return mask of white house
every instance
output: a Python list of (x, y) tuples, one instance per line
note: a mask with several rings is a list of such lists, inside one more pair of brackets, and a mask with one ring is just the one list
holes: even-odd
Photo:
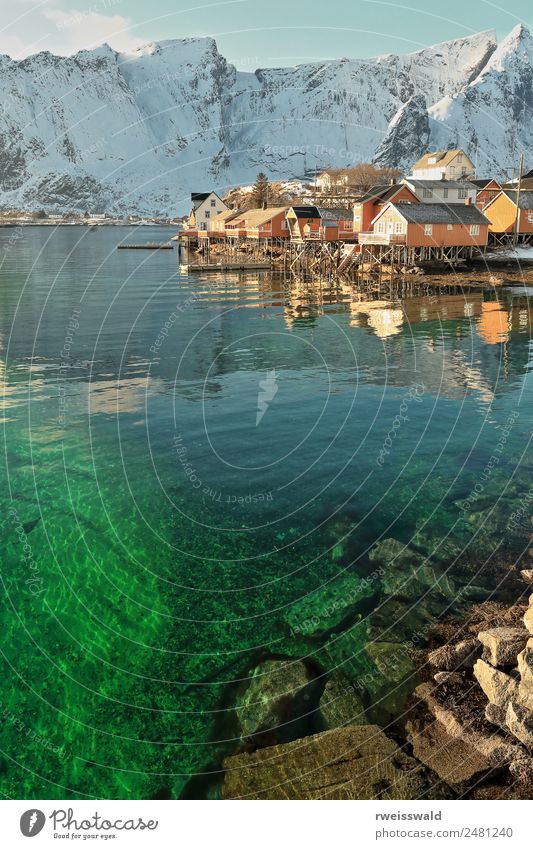
[(431, 151), (424, 154), (412, 168), (412, 176), (420, 179), (437, 180), (441, 179), (452, 180), (474, 176), (475, 170), (474, 164), (468, 155), (461, 149), (450, 149), (452, 150)]
[(334, 192), (338, 194), (347, 193), (349, 186), (349, 176), (345, 169), (330, 169), (324, 171), (316, 178), (315, 185), (318, 192), (324, 194)]
[(455, 204), (476, 203), (477, 191), (477, 187), (468, 181), (459, 181), (439, 179), (419, 179), (411, 177), (407, 177), (400, 181), (404, 184), (414, 193), (419, 201), (425, 203), (438, 203)]
[(189, 217), (189, 227), (201, 230), (205, 230), (209, 229), (210, 220), (222, 212), (230, 209), (219, 196), (214, 192), (206, 193), (191, 193), (192, 208)]

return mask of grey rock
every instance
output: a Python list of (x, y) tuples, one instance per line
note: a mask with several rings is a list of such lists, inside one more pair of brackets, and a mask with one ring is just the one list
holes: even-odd
[(525, 629), (509, 627), (499, 627), (483, 631), (478, 634), (478, 639), (487, 650), (483, 653), (483, 658), (488, 662), (494, 666), (516, 666), (518, 653), (523, 650), (528, 640), (528, 633)]
[(518, 680), (512, 677), (506, 673), (493, 667), (480, 658), (474, 666), (474, 675), (485, 694), (491, 703), (499, 707), (506, 707), (509, 701), (514, 698), (518, 691)]
[(533, 713), (516, 702), (510, 701), (507, 707), (506, 718), (506, 724), (510, 732), (528, 748), (533, 748)]
[(284, 724), (292, 717), (296, 700), (302, 697), (311, 680), (308, 670), (302, 661), (268, 660), (256, 667), (253, 673), (248, 687), (237, 710), (237, 714), (241, 728), (243, 738), (253, 738), (266, 732), (276, 732), (279, 726)]

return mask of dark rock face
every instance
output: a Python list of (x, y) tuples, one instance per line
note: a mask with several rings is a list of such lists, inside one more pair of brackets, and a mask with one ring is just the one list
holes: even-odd
[(373, 160), (376, 165), (381, 166), (388, 165), (408, 170), (410, 165), (420, 157), (428, 148), (430, 137), (430, 129), (429, 118), (425, 99), (423, 95), (414, 95), (402, 106), (390, 122), (387, 133), (377, 149)]
[(415, 799), (423, 797), (429, 785), (427, 773), (411, 758), (406, 755), (373, 724), (347, 727), (318, 734), (283, 745), (262, 749), (250, 754), (241, 754), (229, 758), (224, 762), (225, 776), (222, 794), (225, 799), (349, 799)]

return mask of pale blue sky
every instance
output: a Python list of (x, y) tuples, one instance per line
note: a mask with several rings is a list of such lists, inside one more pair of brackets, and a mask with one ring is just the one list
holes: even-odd
[(0, 0), (0, 50), (17, 58), (45, 49), (65, 54), (84, 47), (91, 47), (105, 40), (118, 49), (128, 49), (146, 41), (204, 35), (214, 35), (222, 53), (238, 67), (250, 70), (263, 66), (289, 65), (301, 62), (342, 57), (365, 57), (387, 52), (409, 52), (443, 40), (460, 37), (494, 27), (501, 38), (518, 23), (533, 24), (533, 5), (530, 0), (507, 0), (497, 3), (486, 0), (450, 0), (446, 3), (429, 0), (407, 0), (406, 4), (391, 0), (227, 0), (55, 0)]

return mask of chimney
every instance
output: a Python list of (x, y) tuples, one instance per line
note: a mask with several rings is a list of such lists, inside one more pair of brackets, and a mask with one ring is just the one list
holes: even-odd
[(389, 185), (392, 186), (396, 185), (396, 179), (395, 177), (391, 177), (389, 181)]
[(464, 205), (471, 206), (472, 204), (472, 199), (471, 197), (467, 197), (464, 202), (466, 204)]

